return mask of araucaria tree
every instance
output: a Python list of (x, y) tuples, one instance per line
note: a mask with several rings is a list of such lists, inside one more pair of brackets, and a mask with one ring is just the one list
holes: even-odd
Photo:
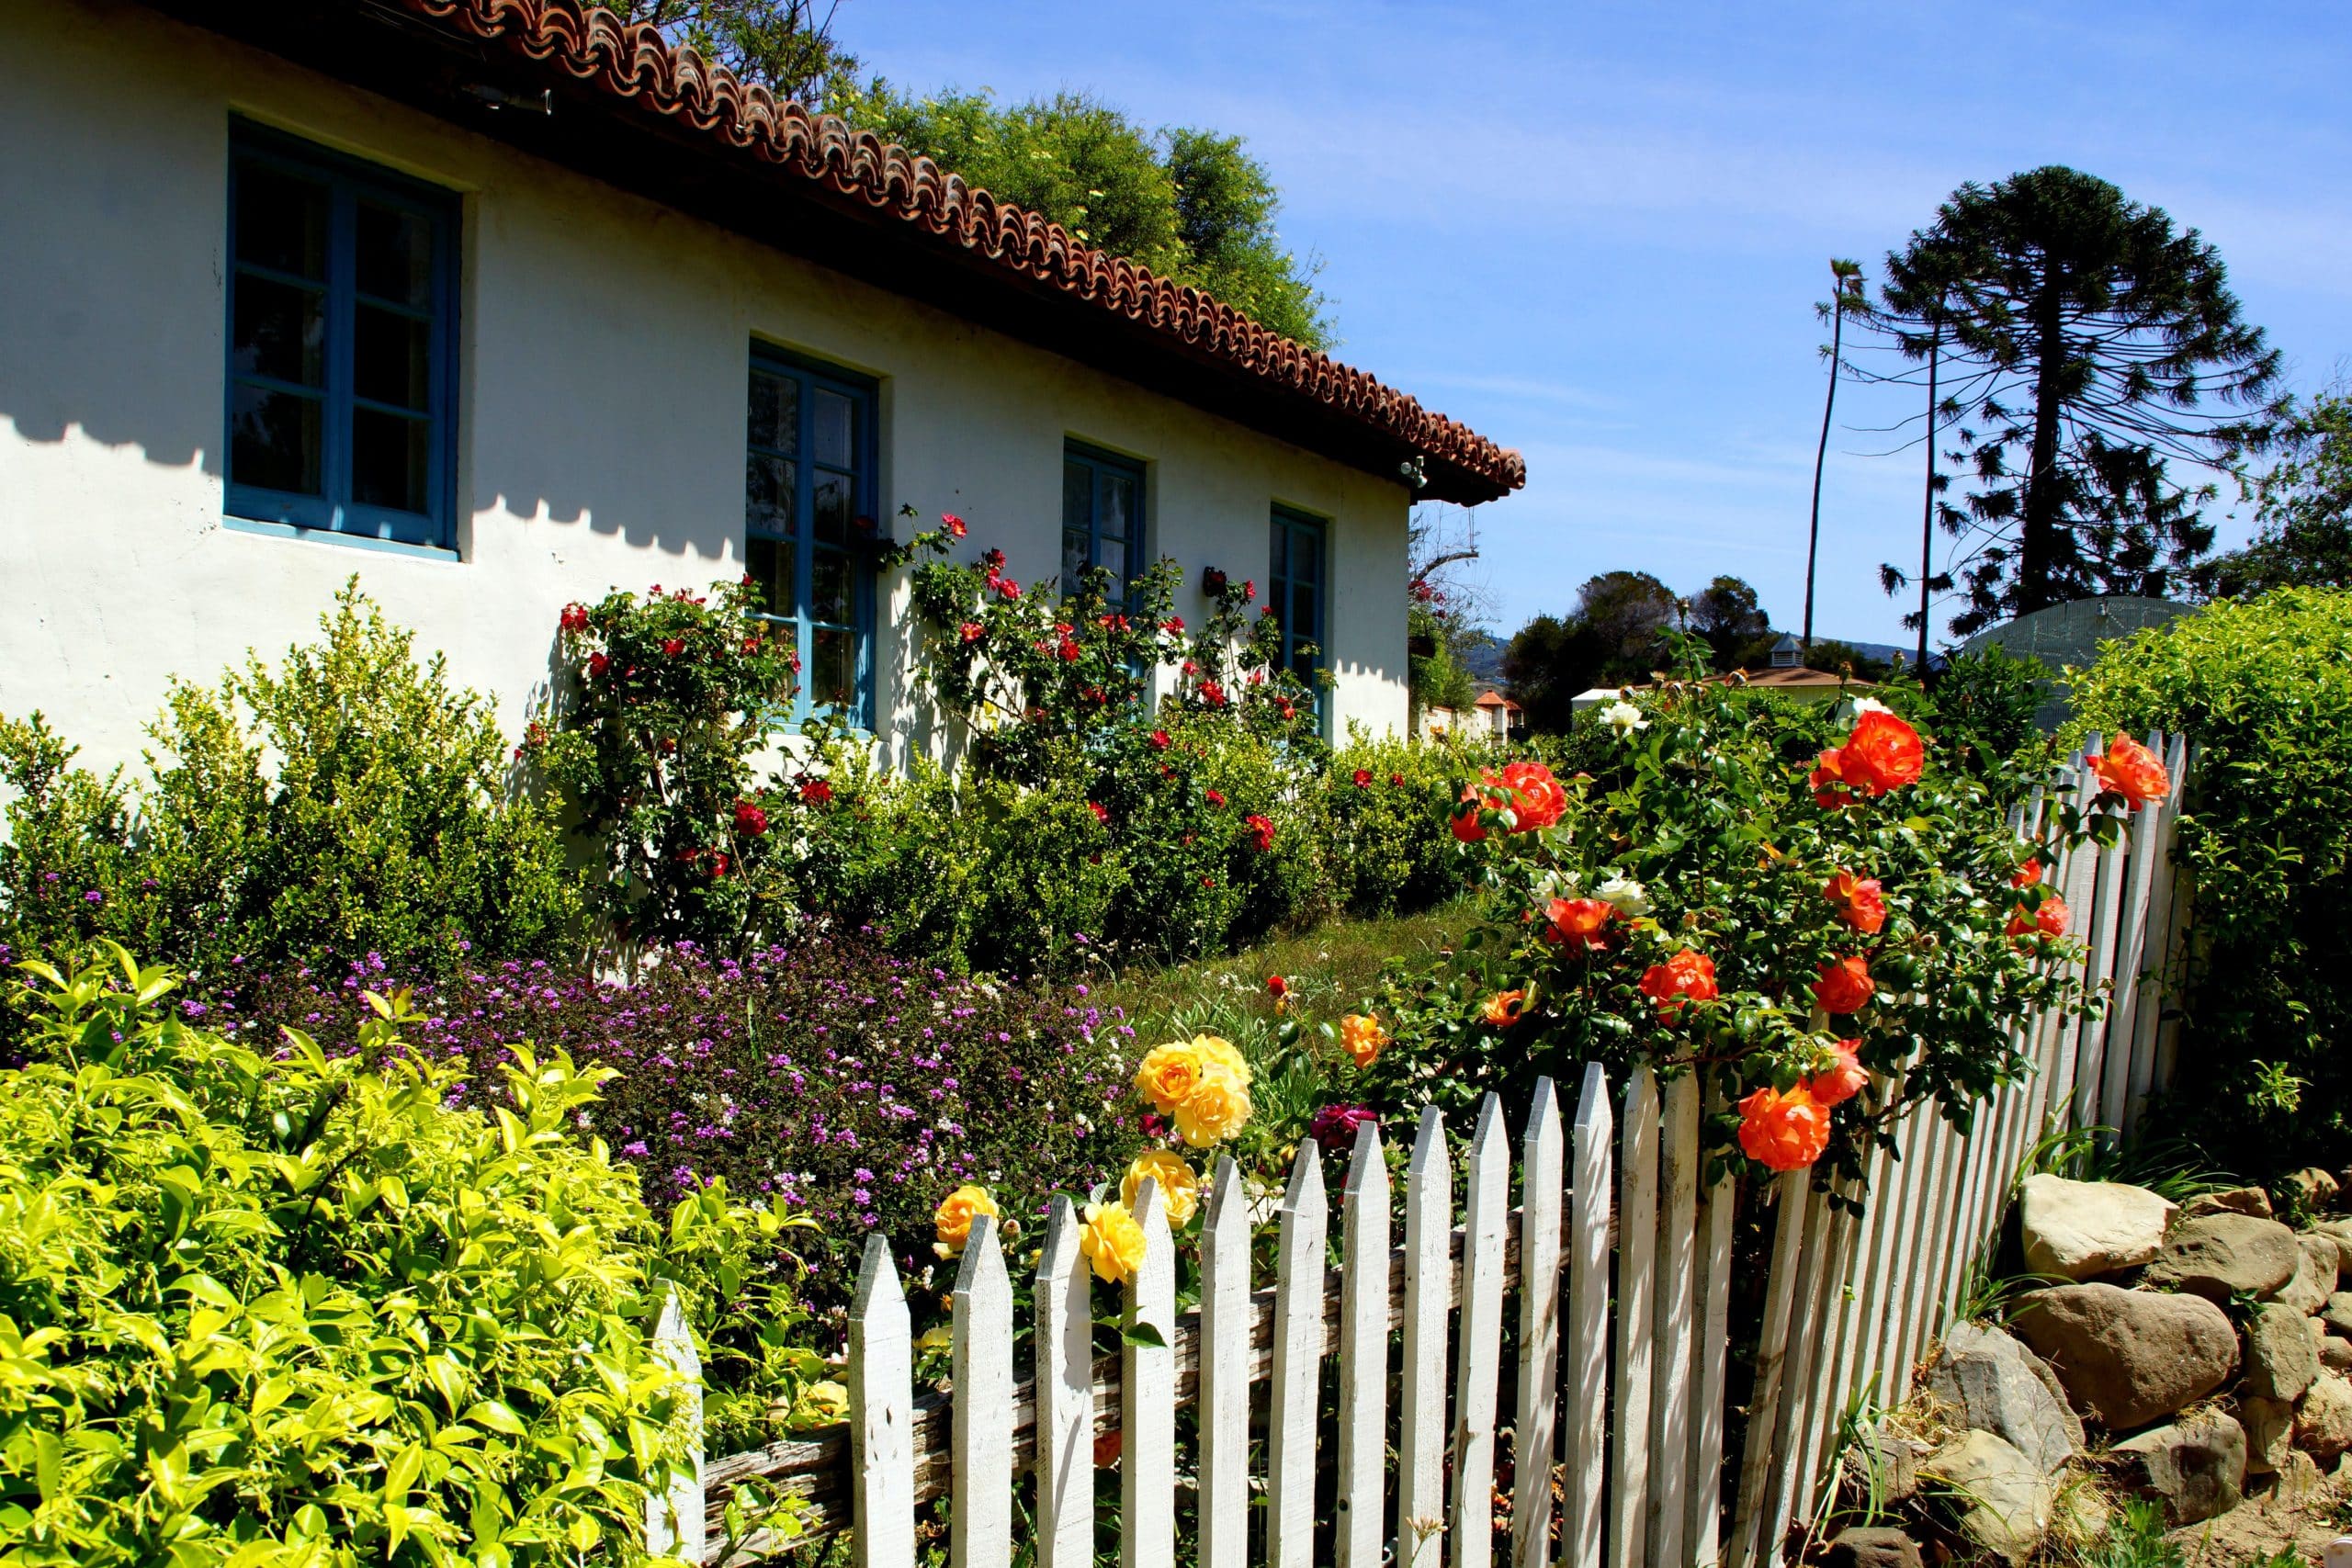
[(1964, 185), (1941, 205), (1936, 221), (1889, 257), (1880, 327), (1912, 361), (1939, 358), (1943, 406), (1956, 411), (1957, 457), (1973, 475), (1959, 503), (1939, 502), (1939, 522), (1960, 543), (1951, 570), (1967, 600), (1951, 628), (1962, 637), (2004, 617), (2098, 593), (2165, 593), (2212, 541), (2201, 510), (2245, 454), (2265, 446), (2281, 410), (2279, 355), (2245, 317), (2216, 248), (2160, 209), (2132, 201), (2112, 184), (2065, 167), (2046, 166), (1988, 186)]

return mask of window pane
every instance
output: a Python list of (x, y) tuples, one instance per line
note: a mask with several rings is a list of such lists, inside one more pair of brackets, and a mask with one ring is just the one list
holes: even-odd
[(788, 459), (752, 454), (747, 463), (746, 529), (751, 534), (789, 535), (793, 534), (796, 482), (795, 464)]
[(815, 529), (814, 537), (820, 542), (838, 545), (847, 542), (852, 523), (852, 483), (848, 476), (820, 472), (814, 477), (812, 504)]
[(1063, 527), (1084, 536), (1091, 532), (1092, 518), (1092, 471), (1081, 463), (1066, 460), (1063, 489)]
[(1114, 539), (1125, 542), (1134, 537), (1135, 502), (1135, 485), (1131, 477), (1105, 471), (1102, 476), (1102, 487), (1097, 533), (1100, 539), (1107, 543)]
[(428, 406), (430, 322), (363, 305), (356, 310), (354, 354), (355, 391), (363, 399), (421, 411)]
[(240, 273), (235, 280), (232, 360), (232, 370), (241, 374), (256, 374), (309, 386), (323, 385), (324, 292)]
[(851, 400), (840, 393), (820, 388), (816, 389), (813, 412), (814, 427), (812, 436), (813, 455), (817, 463), (846, 468), (854, 465), (853, 407)]
[(1106, 535), (1100, 542), (1098, 553), (1098, 564), (1108, 570), (1112, 575), (1114, 592), (1125, 583), (1127, 575), (1126, 547), (1124, 539)]
[(1322, 542), (1319, 530), (1298, 528), (1293, 532), (1291, 575), (1308, 582), (1318, 581)]
[(791, 457), (797, 454), (798, 385), (789, 378), (754, 369), (752, 378), (749, 428), (749, 444), (756, 448), (767, 448)]
[(1272, 550), (1270, 575), (1277, 581), (1289, 575), (1289, 529), (1281, 518), (1277, 516), (1271, 525)]
[(1319, 623), (1317, 594), (1313, 584), (1295, 581), (1291, 589), (1291, 604), (1288, 613), (1287, 628), (1297, 637), (1312, 640), (1320, 638), (1322, 629)]
[(321, 493), (322, 407), (317, 400), (290, 393), (271, 391), (242, 384), (234, 387), (229, 478), (235, 484), (314, 496)]
[(432, 306), (431, 222), (424, 215), (397, 210), (362, 200), (356, 204), (356, 283), (360, 291), (421, 310)]
[(846, 629), (818, 627), (811, 634), (811, 654), (807, 673), (808, 698), (814, 706), (854, 706), (855, 682), (855, 634)]
[(249, 162), (238, 167), (234, 245), (236, 259), (312, 278), (324, 279), (329, 197), (325, 185)]
[(851, 561), (845, 551), (819, 549), (812, 558), (811, 600), (808, 614), (810, 620), (845, 624), (853, 622), (854, 604), (852, 588)]
[(751, 578), (767, 613), (788, 618), (795, 614), (795, 546), (790, 542), (755, 534), (747, 537), (745, 550), (746, 572)]
[(430, 446), (428, 421), (359, 408), (353, 412), (352, 437), (353, 500), (358, 503), (421, 513), (427, 511), (427, 477)]
[(1066, 531), (1063, 536), (1063, 546), (1060, 586), (1065, 593), (1077, 592), (1088, 566), (1088, 539), (1084, 534)]

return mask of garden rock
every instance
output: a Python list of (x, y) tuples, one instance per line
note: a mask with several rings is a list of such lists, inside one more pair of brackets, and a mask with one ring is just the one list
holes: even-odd
[(2247, 1463), (2247, 1435), (2235, 1419), (2219, 1412), (2206, 1412), (2184, 1421), (2143, 1433), (2115, 1444), (2109, 1454), (2141, 1495), (2160, 1500), (2169, 1525), (2197, 1523), (2235, 1507), (2242, 1499)]
[(2027, 1267), (2033, 1272), (2080, 1280), (2144, 1264), (2158, 1256), (2175, 1205), (2148, 1190), (2128, 1184), (2076, 1181), (2048, 1174), (2036, 1174), (2024, 1181), (2020, 1207), (2020, 1224)]
[(2330, 1295), (2320, 1311), (2319, 1317), (2324, 1327), (2335, 1334), (2352, 1337), (2352, 1292), (2338, 1292)]
[(2258, 1308), (2246, 1325), (2245, 1385), (2249, 1393), (2257, 1397), (2292, 1402), (2300, 1398), (2321, 1373), (2316, 1347), (2306, 1325), (2306, 1316), (2286, 1305), (2274, 1303)]
[(2170, 1415), (2222, 1385), (2238, 1365), (2237, 1334), (2220, 1308), (2196, 1296), (2132, 1291), (2097, 1282), (2046, 1289), (2028, 1294), (2012, 1326), (2026, 1344), (2048, 1362), (2075, 1405), (2110, 1430), (2131, 1430)]
[(2247, 1440), (2246, 1468), (2251, 1474), (2275, 1472), (2292, 1451), (2293, 1407), (2290, 1402), (2249, 1396), (2239, 1400), (2238, 1419)]
[(2290, 1506), (2299, 1506), (2315, 1499), (2324, 1487), (2325, 1482), (2316, 1463), (2308, 1454), (2290, 1449), (2277, 1470), (2272, 1495), (2277, 1500)]
[(1971, 1505), (1961, 1522), (1961, 1533), (1977, 1548), (2019, 1564), (2031, 1557), (2051, 1526), (2057, 1493), (2052, 1481), (2037, 1464), (2002, 1438), (1989, 1432), (1972, 1430), (1937, 1452), (1923, 1465), (1923, 1473), (1958, 1491)]
[(2325, 1371), (2342, 1372), (2352, 1368), (2352, 1339), (2330, 1334), (2322, 1338), (2319, 1348), (2320, 1364)]
[(2222, 1213), (2235, 1213), (2267, 1219), (2274, 1216), (2268, 1193), (2259, 1187), (2245, 1187), (2237, 1189), (2201, 1194), (2188, 1200), (2180, 1209), (2178, 1217), (2185, 1219)]
[(1923, 1568), (1919, 1546), (1899, 1529), (1860, 1527), (1844, 1529), (1829, 1545), (1826, 1558), (1829, 1568)]
[(2352, 1220), (2332, 1220), (2319, 1223), (2309, 1227), (2305, 1234), (2333, 1240), (2337, 1247), (2339, 1278), (2352, 1275)]
[(1930, 1392), (1960, 1411), (1963, 1425), (1999, 1436), (2047, 1472), (2057, 1469), (2083, 1447), (2084, 1435), (2080, 1420), (2067, 1404), (2064, 1391), (2047, 1367), (2007, 1331), (1963, 1323), (1953, 1326), (1929, 1378)]
[(2306, 1235), (2296, 1237), (2300, 1255), (2298, 1268), (2288, 1282), (2273, 1293), (2272, 1300), (2305, 1316), (2320, 1312), (2334, 1291), (2338, 1270), (2338, 1252), (2333, 1238)]
[(2352, 1382), (2340, 1374), (2324, 1372), (2313, 1383), (2297, 1407), (2294, 1427), (2294, 1443), (2324, 1468), (2332, 1467), (2352, 1446)]
[(2332, 1205), (2341, 1190), (2336, 1179), (2324, 1168), (2313, 1167), (2296, 1171), (2284, 1178), (2281, 1183), (2282, 1188), (2293, 1195), (2301, 1209), (2308, 1212), (2323, 1210)]
[(2171, 1231), (2143, 1280), (2149, 1285), (2177, 1289), (2222, 1303), (2241, 1293), (2260, 1297), (2280, 1287), (2293, 1275), (2301, 1257), (2292, 1230), (2276, 1221), (2227, 1213), (2203, 1216), (2179, 1224)]

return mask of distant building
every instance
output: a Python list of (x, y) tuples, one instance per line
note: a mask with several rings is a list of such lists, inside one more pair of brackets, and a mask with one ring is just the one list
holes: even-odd
[[(2095, 661), (2104, 643), (2170, 622), (2190, 607), (2165, 599), (2132, 595), (2107, 595), (2051, 606), (1982, 631), (1961, 645), (1961, 653), (1975, 653), (1996, 646), (2014, 657), (2031, 657), (2044, 664), (2054, 679), (2068, 668), (2086, 668)], [(2060, 680), (2052, 679), (2035, 718), (2044, 731), (2056, 729), (2071, 710)]]

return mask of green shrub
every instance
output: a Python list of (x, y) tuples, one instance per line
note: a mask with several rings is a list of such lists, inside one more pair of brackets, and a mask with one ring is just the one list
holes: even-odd
[(1326, 773), (1322, 818), (1331, 902), (1353, 916), (1378, 917), (1430, 907), (1460, 891), (1464, 871), (1444, 818), (1459, 792), (1466, 760), (1483, 753), (1388, 737), (1374, 738), (1352, 728), (1348, 743), (1335, 754)]
[(390, 626), (352, 582), (322, 618), (322, 641), (290, 649), (276, 670), (255, 657), (211, 688), (175, 682), (141, 780), (96, 776), (74, 765), (74, 750), (39, 716), (0, 723), (0, 781), (9, 791), (0, 851), (0, 938), (21, 951), (67, 953), (99, 936), (201, 974), (236, 963), (374, 952), (409, 966), (444, 973), (466, 942), (525, 957), (560, 950), (571, 941), (581, 900), (552, 818), (536, 803), (505, 795), (504, 748), (483, 697), (448, 687), (440, 656), (418, 666), (410, 633)]
[(2194, 888), (2194, 954), (2176, 1081), (2158, 1122), (2193, 1142), (2213, 1164), (2257, 1179), (2318, 1160), (2341, 1161), (2352, 1147), (2352, 592), (2297, 588), (2249, 601), (2226, 601), (2107, 647), (2091, 670), (2070, 672), (2076, 719), (2064, 739), (2070, 746), (2090, 733), (2184, 733), (2197, 749), (2177, 854)]
[(726, 1324), (706, 1363), (737, 1391), (713, 1399), (718, 1428), (741, 1425), (729, 1402), (791, 1400), (812, 1359), (783, 1351), (790, 1301), (766, 1274), (780, 1221), (732, 1205), (717, 1185), (681, 1202), (665, 1225), (645, 1208), (633, 1176), (573, 1131), (607, 1073), (515, 1050), (499, 1107), (489, 1115), (449, 1108), (461, 1070), (404, 1051), (402, 999), (376, 999), (352, 1055), (334, 1056), (295, 1032), (269, 1055), (164, 1013), (175, 977), (113, 950), (114, 964), (71, 976), (31, 963), (29, 1064), (0, 1073), (0, 1557), (28, 1563), (560, 1563), (639, 1561), (644, 1503), (681, 1461), (680, 1385), (650, 1342), (670, 1280), (704, 1325)]

